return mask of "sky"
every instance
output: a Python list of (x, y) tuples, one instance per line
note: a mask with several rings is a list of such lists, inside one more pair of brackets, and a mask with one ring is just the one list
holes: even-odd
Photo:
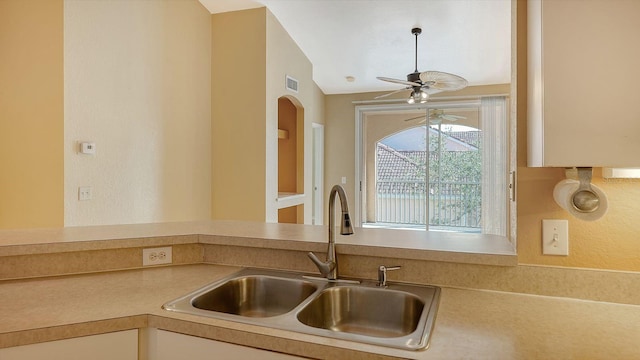
[[(420, 126), (418, 127), (414, 127), (387, 137), (380, 142), (399, 151), (426, 151), (425, 130), (425, 126)], [(450, 125), (442, 125), (442, 132), (453, 131), (477, 131), (477, 129), (459, 125)], [(432, 125), (432, 127), (437, 128), (437, 125)]]

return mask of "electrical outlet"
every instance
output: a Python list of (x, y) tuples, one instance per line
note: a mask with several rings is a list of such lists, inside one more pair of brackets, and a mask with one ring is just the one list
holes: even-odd
[(157, 265), (166, 264), (172, 264), (172, 247), (160, 247), (158, 248), (151, 248), (143, 249), (143, 266)]

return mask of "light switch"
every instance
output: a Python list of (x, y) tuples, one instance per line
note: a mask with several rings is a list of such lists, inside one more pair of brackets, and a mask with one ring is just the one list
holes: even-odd
[(542, 246), (544, 255), (553, 255), (568, 256), (569, 252), (568, 243), (568, 220), (542, 220)]
[(344, 177), (341, 178), (341, 182), (343, 185), (347, 183), (347, 177), (342, 176)]

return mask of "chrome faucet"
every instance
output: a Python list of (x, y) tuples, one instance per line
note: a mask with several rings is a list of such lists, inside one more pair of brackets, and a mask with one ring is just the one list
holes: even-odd
[(329, 217), (328, 230), (329, 237), (328, 241), (327, 260), (323, 262), (312, 252), (307, 253), (309, 257), (318, 268), (321, 274), (329, 280), (338, 280), (338, 263), (335, 248), (334, 220), (335, 216), (335, 200), (336, 194), (339, 196), (340, 200), (342, 214), (341, 215), (341, 222), (340, 231), (341, 235), (350, 235), (354, 233), (351, 224), (346, 196), (343, 188), (339, 185), (334, 185), (329, 196)]

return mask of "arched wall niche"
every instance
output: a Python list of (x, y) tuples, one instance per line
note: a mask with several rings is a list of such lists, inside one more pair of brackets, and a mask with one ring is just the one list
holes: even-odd
[(292, 96), (283, 96), (278, 99), (278, 185), (279, 203), (284, 204), (278, 208), (278, 223), (304, 223), (304, 208), (303, 204), (304, 196), (304, 108), (299, 100)]

